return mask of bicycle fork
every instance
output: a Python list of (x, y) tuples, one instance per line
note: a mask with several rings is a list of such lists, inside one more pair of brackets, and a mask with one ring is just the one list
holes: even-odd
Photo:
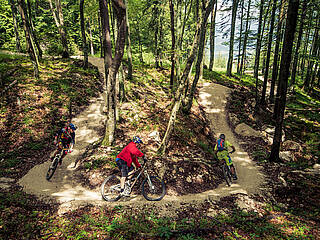
[(153, 185), (149, 175), (147, 172), (148, 171), (144, 171), (145, 176), (146, 174), (148, 184), (150, 188), (151, 191), (153, 192), (155, 188), (154, 185)]

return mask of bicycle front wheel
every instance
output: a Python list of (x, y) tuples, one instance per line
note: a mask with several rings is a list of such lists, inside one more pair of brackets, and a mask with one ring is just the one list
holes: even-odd
[(148, 177), (144, 179), (144, 180), (142, 183), (142, 193), (145, 198), (146, 199), (150, 201), (158, 201), (162, 199), (165, 195), (166, 194), (165, 185), (164, 181), (158, 177), (154, 176), (150, 176), (148, 179)]
[(107, 177), (101, 186), (101, 194), (104, 200), (112, 202), (119, 200), (121, 196), (120, 195), (121, 188), (120, 185), (120, 177), (115, 175), (110, 175), (112, 176)]
[(224, 166), (222, 168), (224, 177), (228, 186), (230, 187), (232, 183), (231, 173), (229, 169), (226, 165), (222, 165)]
[(58, 163), (60, 159), (60, 155), (57, 154), (54, 158), (51, 164), (50, 165), (46, 175), (46, 179), (49, 181), (52, 177), (54, 173), (55, 172), (58, 165)]

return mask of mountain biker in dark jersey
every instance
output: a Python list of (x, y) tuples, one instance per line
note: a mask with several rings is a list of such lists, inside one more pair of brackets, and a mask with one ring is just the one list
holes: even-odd
[[(214, 152), (217, 157), (219, 161), (219, 162), (226, 161), (226, 163), (229, 167), (230, 166), (231, 171), (234, 180), (237, 180), (237, 177), (235, 173), (235, 169), (232, 162), (231, 157), (229, 156), (229, 148), (232, 148), (232, 152), (230, 152), (231, 153), (235, 152), (236, 149), (235, 148), (229, 141), (225, 140), (225, 134), (221, 134), (219, 137), (218, 141), (217, 139), (217, 144), (215, 145)], [(221, 145), (219, 146), (218, 146), (220, 143)], [(223, 143), (223, 146), (221, 146), (222, 144)]]
[(134, 170), (134, 168), (132, 164), (133, 162), (136, 168), (140, 168), (141, 166), (138, 160), (138, 157), (144, 157), (144, 154), (137, 148), (139, 147), (140, 148), (142, 141), (140, 138), (135, 136), (129, 144), (117, 155), (116, 159), (116, 163), (121, 172), (121, 176), (120, 183), (121, 190), (120, 194), (123, 196), (130, 196), (124, 191), (125, 187), (125, 183), (127, 176), (128, 178), (128, 173), (129, 173)]
[(58, 148), (53, 156), (57, 154), (62, 149), (69, 149), (64, 151), (59, 163), (61, 166), (62, 160), (68, 152), (71, 153), (73, 149), (73, 147), (75, 143), (75, 131), (77, 128), (73, 123), (69, 123), (66, 127), (61, 128), (56, 134), (54, 141), (54, 144), (56, 144)]

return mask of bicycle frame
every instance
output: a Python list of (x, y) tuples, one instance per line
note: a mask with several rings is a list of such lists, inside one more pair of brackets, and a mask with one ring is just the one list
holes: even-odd
[(149, 175), (145, 169), (146, 163), (147, 162), (144, 162), (141, 168), (141, 169), (133, 171), (130, 175), (129, 173), (129, 176), (128, 176), (126, 181), (131, 180), (129, 177), (134, 175), (135, 173), (139, 172), (139, 173), (132, 184), (131, 184), (130, 188), (132, 189), (133, 187), (141, 176), (143, 172), (148, 178), (148, 179), (150, 183), (150, 180)]

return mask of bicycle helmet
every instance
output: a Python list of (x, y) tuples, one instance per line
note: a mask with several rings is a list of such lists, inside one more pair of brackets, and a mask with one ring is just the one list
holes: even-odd
[(225, 139), (225, 135), (224, 134), (220, 134), (219, 138), (223, 139), (224, 141)]
[(142, 141), (139, 137), (135, 136), (135, 138), (134, 136), (132, 141), (135, 143), (142, 143)]
[(69, 126), (71, 129), (75, 131), (77, 129), (76, 125), (75, 125), (72, 123), (70, 123)]

